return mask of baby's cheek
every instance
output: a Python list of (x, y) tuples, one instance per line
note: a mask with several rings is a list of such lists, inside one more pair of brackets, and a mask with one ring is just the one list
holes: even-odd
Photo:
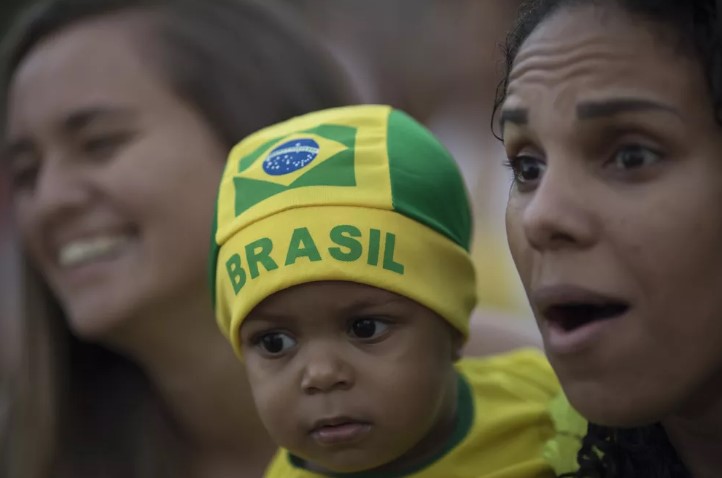
[(264, 414), (273, 413), (273, 408), (278, 408), (279, 394), (284, 395), (279, 390), (279, 381), (272, 379), (268, 372), (261, 367), (257, 367), (252, 363), (247, 363), (246, 367), (248, 380), (251, 390), (259, 414), (262, 419)]
[(287, 420), (292, 411), (292, 407), (288, 406), (292, 403), (293, 394), (284, 381), (280, 379), (280, 374), (276, 374), (275, 378), (271, 375), (264, 373), (260, 374), (249, 371), (248, 378), (257, 411), (262, 420), (267, 427), (273, 426), (278, 423), (282, 423)]
[(257, 410), (264, 426), (274, 442), (278, 445), (291, 450), (296, 453), (303, 450), (304, 437), (299, 435), (299, 418), (293, 407), (293, 403), (289, 398), (283, 399), (284, 394), (277, 393), (257, 397)]

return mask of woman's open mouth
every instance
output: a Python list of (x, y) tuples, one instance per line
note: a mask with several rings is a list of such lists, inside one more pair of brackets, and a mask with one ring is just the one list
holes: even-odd
[(538, 289), (531, 297), (534, 306), (546, 325), (543, 330), (548, 351), (555, 353), (568, 353), (577, 352), (593, 343), (606, 326), (627, 313), (632, 308), (628, 301), (615, 297), (572, 286), (557, 286)]
[(543, 313), (546, 320), (567, 332), (571, 332), (594, 322), (612, 319), (620, 316), (626, 312), (629, 308), (628, 304), (622, 302), (590, 303), (571, 302), (552, 305), (546, 308)]

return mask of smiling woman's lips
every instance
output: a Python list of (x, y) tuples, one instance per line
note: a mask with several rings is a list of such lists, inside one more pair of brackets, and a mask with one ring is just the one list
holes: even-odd
[(89, 263), (115, 254), (132, 240), (132, 236), (116, 234), (118, 235), (104, 235), (70, 242), (59, 248), (57, 261), (60, 267), (67, 268), (75, 267)]

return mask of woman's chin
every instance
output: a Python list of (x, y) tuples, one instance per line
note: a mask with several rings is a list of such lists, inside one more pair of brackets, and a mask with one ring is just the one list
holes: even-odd
[(601, 385), (597, 388), (588, 386), (578, 387), (572, 385), (565, 387), (565, 392), (569, 401), (577, 412), (590, 422), (598, 425), (616, 428), (627, 428), (647, 426), (660, 421), (660, 417), (665, 417), (668, 413), (669, 408), (646, 397), (636, 396), (624, 391), (616, 390), (615, 394), (612, 389)]
[(76, 301), (66, 305), (65, 310), (69, 327), (73, 334), (84, 341), (95, 342), (107, 342), (130, 322), (133, 315), (127, 303), (116, 306), (110, 301), (104, 300), (100, 297), (92, 298), (82, 301)]

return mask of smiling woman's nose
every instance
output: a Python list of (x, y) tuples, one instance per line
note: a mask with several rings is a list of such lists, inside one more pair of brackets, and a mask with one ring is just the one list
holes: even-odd
[(27, 196), (19, 199), (18, 204), (21, 213), (29, 215), (39, 224), (48, 224), (64, 220), (69, 215), (73, 215), (88, 205), (91, 199), (91, 191), (79, 172), (61, 165), (46, 164), (38, 173), (33, 190), (29, 192)]

